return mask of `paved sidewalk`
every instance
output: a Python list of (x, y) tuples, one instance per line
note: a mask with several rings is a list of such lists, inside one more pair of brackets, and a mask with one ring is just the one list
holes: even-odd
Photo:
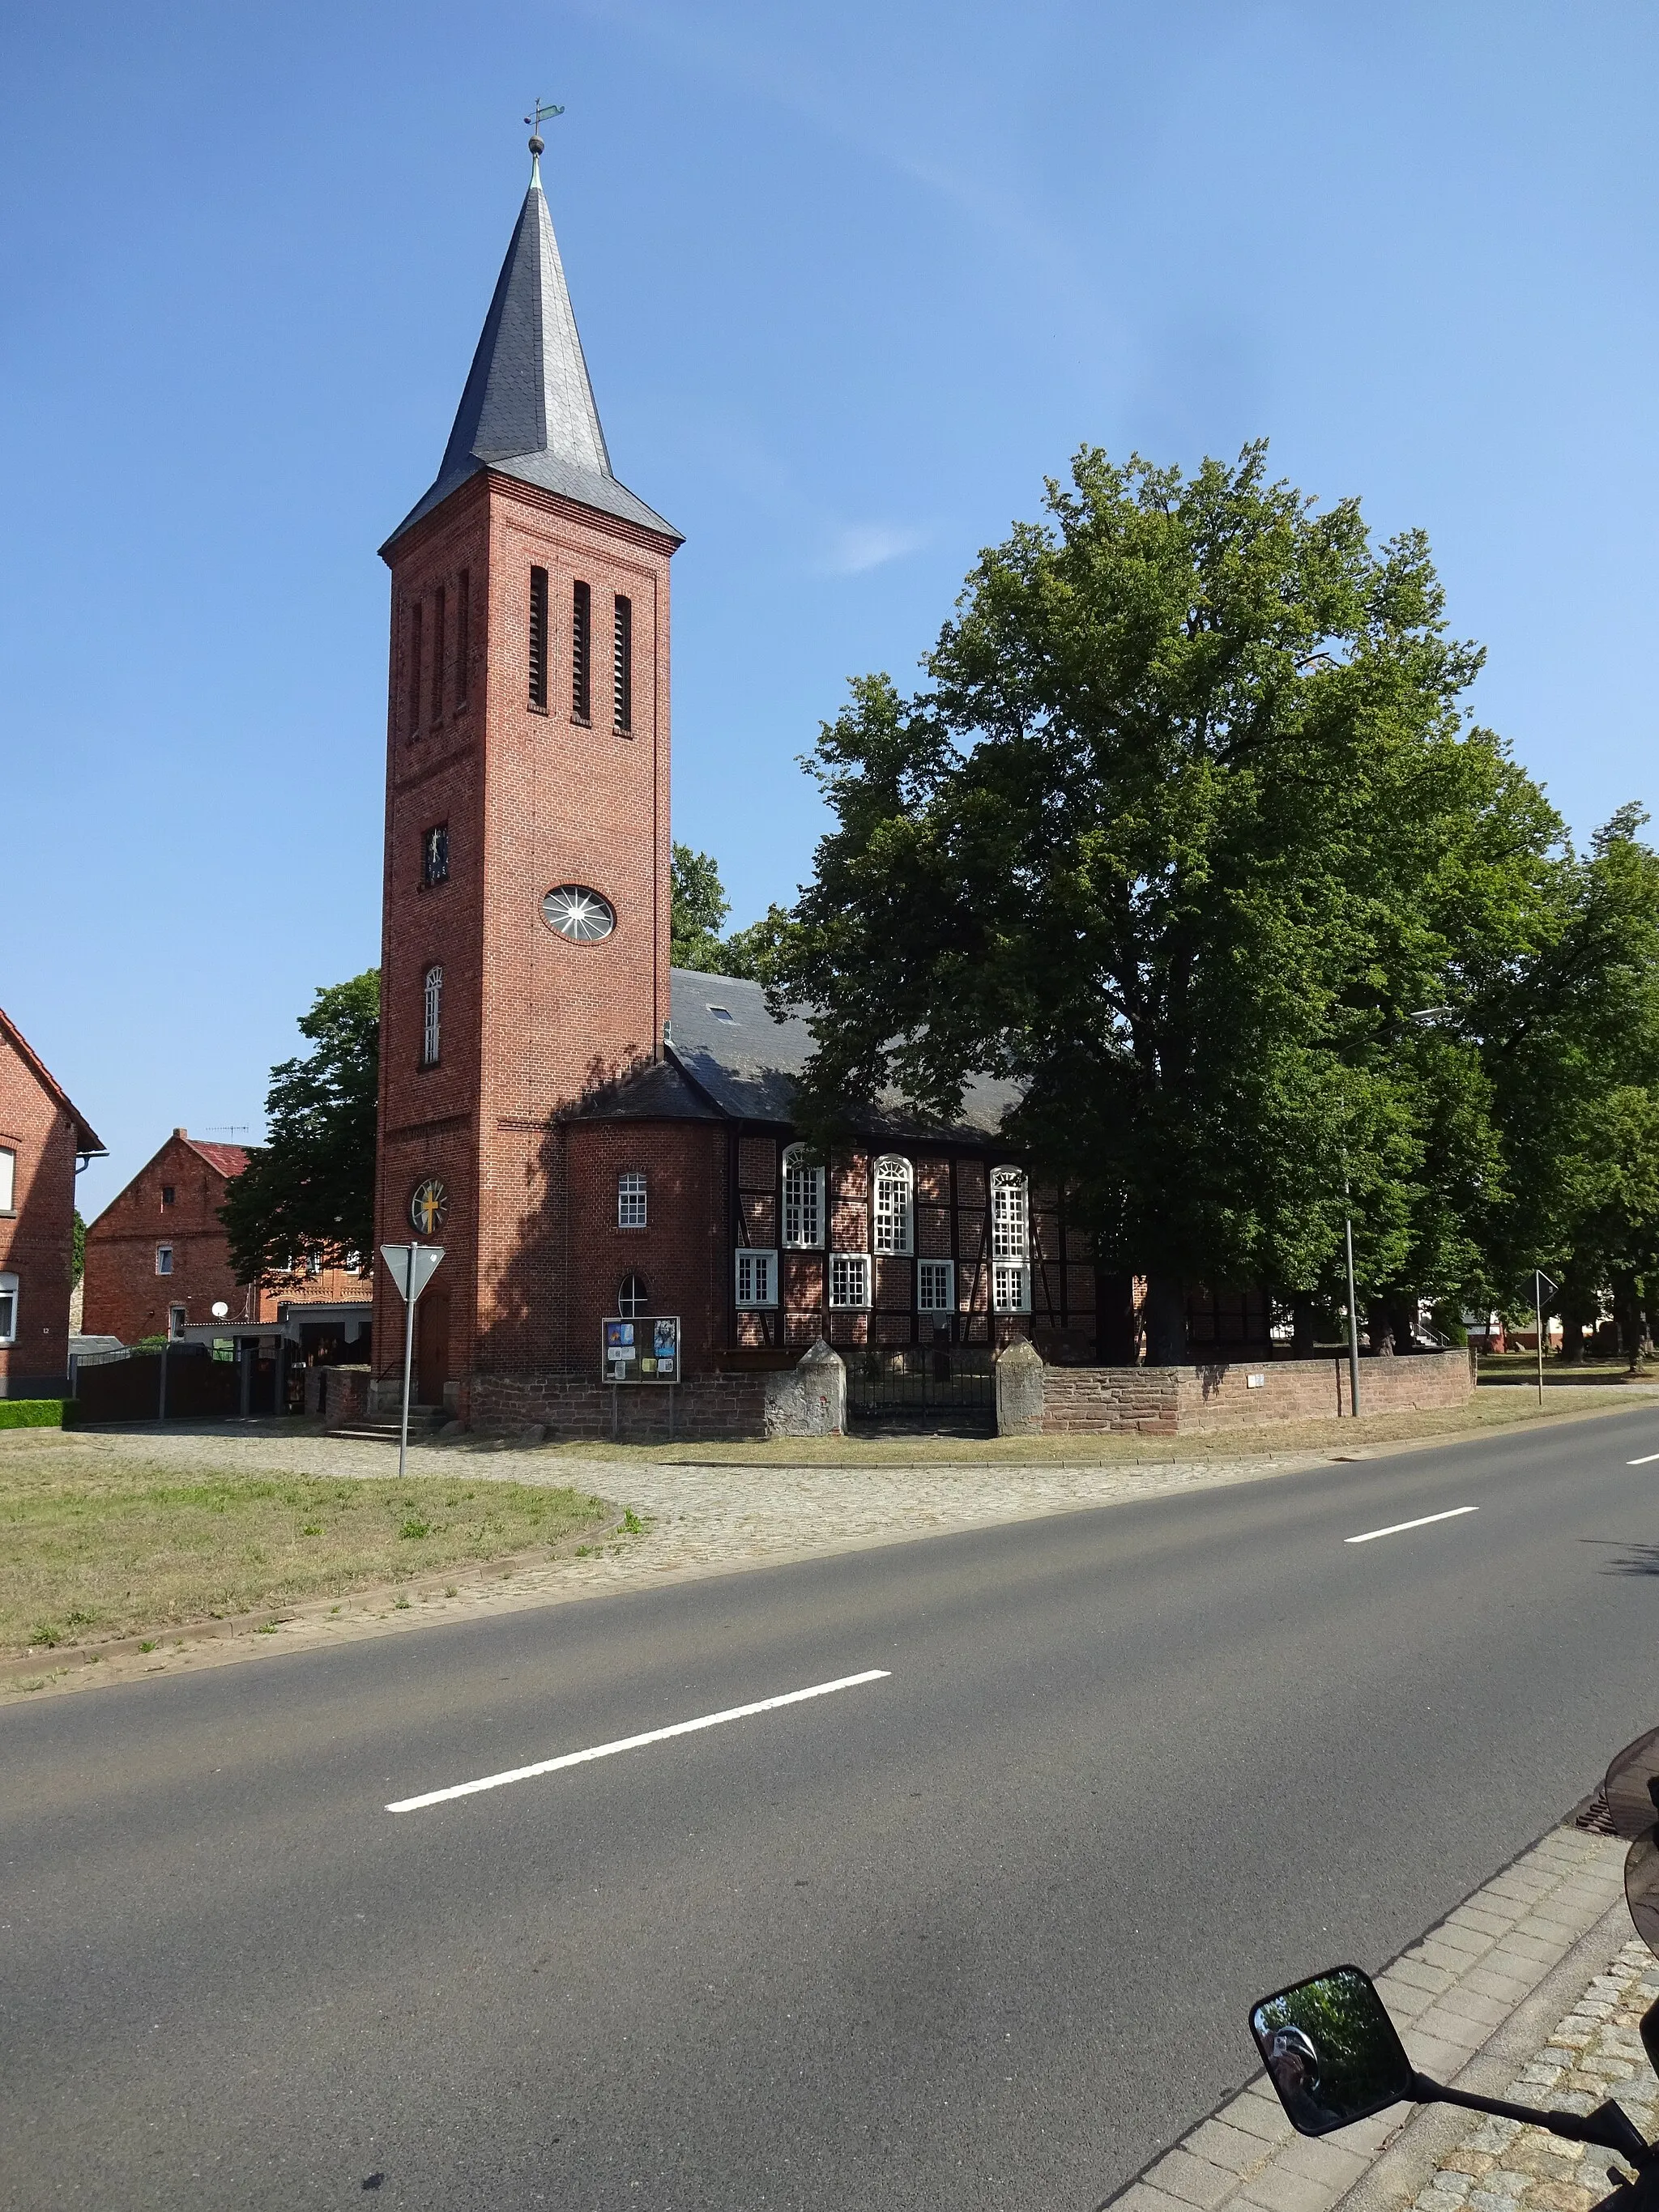
[[(1487, 2079), (1473, 2079), (1481, 2054), (1518, 2012), (1588, 1945), (1601, 1954), (1578, 1978), (1578, 1987), (1623, 1940), (1604, 1925), (1622, 1906), (1623, 1842), (1565, 1828), (1553, 1831), (1469, 1899), (1376, 1978), (1416, 2066), (1441, 2080), (1502, 2094)], [(1437, 2212), (1465, 2205), (1473, 2212), (1581, 2212), (1589, 2197), (1495, 2195), (1468, 2170), (1468, 2160), (1484, 2156), (1492, 2122), (1462, 2133), (1470, 2115), (1457, 2114), (1456, 2141), (1444, 2143), (1406, 2106), (1317, 2141), (1296, 2136), (1265, 2078), (1261, 2075), (1109, 2203), (1123, 2212), (1329, 2212), (1341, 2203), (1362, 2212), (1419, 2205)], [(1576, 2054), (1554, 2044), (1521, 2073), (1528, 2099), (1540, 2094), (1539, 2065), (1553, 2082)], [(1564, 2164), (1574, 2187), (1583, 2160), (1573, 2158), (1518, 2172), (1535, 2190), (1562, 2189), (1555, 2169)], [(1585, 2059), (1583, 2078), (1605, 2060), (1622, 2064), (1628, 2056), (1622, 2045)], [(1558, 2003), (1538, 2031), (1544, 2037), (1562, 2013)], [(1386, 2170), (1382, 2188), (1371, 2185), (1379, 2160)], [(1339, 1960), (1310, 1959), (1309, 1972)], [(1495, 2154), (1482, 2175), (1499, 2172)]]

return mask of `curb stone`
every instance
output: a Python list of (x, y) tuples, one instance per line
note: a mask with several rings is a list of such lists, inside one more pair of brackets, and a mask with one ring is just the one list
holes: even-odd
[[(1446, 2081), (1501, 2094), (1537, 2052), (1589, 1978), (1604, 1970), (1623, 1942), (1622, 1841), (1558, 1827), (1474, 1893), (1375, 1978), (1417, 2066)], [(1425, 2130), (1407, 2106), (1316, 2140), (1296, 2136), (1263, 2075), (1260, 2075), (1101, 2207), (1100, 2212), (1402, 2212), (1468, 2129), (1468, 2115), (1457, 2112), (1450, 2129)], [(1487, 2087), (1482, 2058), (1512, 2040), (1504, 2033), (1520, 2015), (1539, 2012), (1538, 1998), (1547, 2000), (1527, 2041), (1498, 2058), (1503, 2087)], [(1451, 2212), (1452, 2197), (1437, 2189), (1428, 2201)], [(1385, 2166), (1390, 2171), (1385, 2194), (1370, 2185)], [(1486, 2212), (1486, 2189), (1466, 2201)], [(1554, 2053), (1547, 2070), (1553, 2082), (1562, 2053)], [(1438, 2118), (1448, 2108), (1427, 2107), (1423, 2117)]]

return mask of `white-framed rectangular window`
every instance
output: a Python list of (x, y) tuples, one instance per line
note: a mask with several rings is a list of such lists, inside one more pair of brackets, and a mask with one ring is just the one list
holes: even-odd
[(824, 1242), (825, 1175), (823, 1166), (811, 1164), (805, 1145), (790, 1146), (783, 1156), (782, 1244), (788, 1249), (822, 1249)]
[(1001, 1261), (993, 1261), (993, 1305), (995, 1311), (1000, 1313), (1028, 1313), (1030, 1310), (1030, 1270), (1026, 1266)]
[(778, 1283), (777, 1255), (775, 1249), (743, 1247), (735, 1250), (735, 1302), (739, 1311), (775, 1309), (778, 1304), (777, 1287)]
[(868, 1254), (833, 1253), (830, 1260), (830, 1305), (835, 1309), (866, 1310), (871, 1306), (872, 1260)]
[(910, 1161), (895, 1155), (878, 1158), (873, 1169), (872, 1242), (877, 1255), (906, 1255), (913, 1252), (914, 1176)]
[(921, 1260), (917, 1264), (917, 1309), (920, 1313), (945, 1316), (955, 1312), (955, 1264), (951, 1260)]
[(623, 1229), (644, 1229), (647, 1223), (647, 1197), (646, 1176), (642, 1172), (628, 1171), (619, 1174), (617, 1181), (617, 1226)]
[(187, 1320), (187, 1308), (182, 1304), (174, 1304), (169, 1307), (169, 1336), (175, 1340), (182, 1340)]
[(155, 1264), (156, 1275), (163, 1277), (169, 1276), (173, 1273), (173, 1248), (169, 1243), (156, 1246)]
[[(1024, 1261), (1028, 1257), (1029, 1218), (1029, 1185), (1024, 1173), (1017, 1168), (1005, 1167), (994, 1170), (991, 1178), (992, 1204), (992, 1255), (994, 1261)], [(1012, 1306), (1008, 1310), (1024, 1310)]]
[(19, 1278), (14, 1273), (0, 1273), (0, 1345), (10, 1345), (15, 1341), (17, 1332), (19, 1292)]
[(15, 1210), (15, 1151), (10, 1148), (0, 1146), (0, 1214), (9, 1214)]

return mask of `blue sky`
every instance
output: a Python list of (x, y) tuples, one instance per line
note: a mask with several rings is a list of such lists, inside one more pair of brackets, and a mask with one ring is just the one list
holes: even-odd
[(538, 92), (568, 111), (549, 128), (548, 191), (617, 474), (688, 534), (675, 566), (675, 834), (718, 856), (741, 924), (805, 876), (820, 820), (797, 760), (855, 672), (884, 666), (908, 683), (980, 546), (1001, 537), (1082, 440), (1185, 464), (1266, 434), (1278, 469), (1322, 499), (1358, 493), (1377, 532), (1429, 531), (1458, 631), (1490, 648), (1475, 700), (1583, 836), (1626, 799), (1654, 799), (1655, 159), (1650, 118), (1659, 22), (1650, 7), (1468, 0), (1366, 8), (1229, 0), (883, 0), (781, 7), (708, 0), (587, 0), (587, 4), (111, 6), (15, 13), (0, 101), (3, 531), (0, 532), (5, 941), (0, 998), (112, 1147), (83, 1179), (83, 1211), (101, 1206), (172, 1128), (258, 1134), (265, 1083), (313, 988), (377, 957), (387, 578), (374, 549), (433, 476), (527, 175), (521, 115)]

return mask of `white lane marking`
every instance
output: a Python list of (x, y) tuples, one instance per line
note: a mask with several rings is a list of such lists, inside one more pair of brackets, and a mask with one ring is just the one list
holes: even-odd
[(1626, 1464), (1632, 1467), (1650, 1463), (1659, 1460), (1659, 1452), (1628, 1461)]
[(391, 1803), (384, 1808), (393, 1814), (410, 1812), (552, 1772), (642, 1747), (888, 1678), (891, 1670), (873, 1669), (658, 1729)]
[(1479, 1507), (1465, 1506), (1383, 1528), (1346, 1539), (1345, 1542), (1351, 1545), (1360, 1544), (1478, 1511)]

